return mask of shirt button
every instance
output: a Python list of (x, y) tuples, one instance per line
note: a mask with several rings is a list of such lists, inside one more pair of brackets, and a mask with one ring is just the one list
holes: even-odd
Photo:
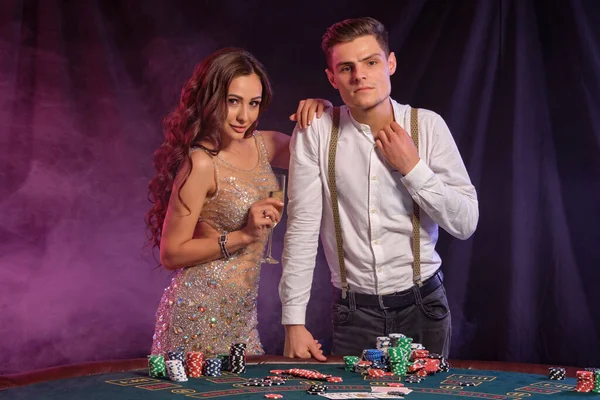
[(379, 241), (378, 240), (374, 240), (373, 243), (373, 244), (378, 245), (379, 243)]
[(377, 267), (377, 272), (381, 272), (382, 268), (381, 267)]
[(371, 209), (370, 213), (371, 212), (373, 214), (377, 212), (377, 210), (375, 209)]
[(372, 180), (375, 181), (377, 180), (377, 178), (374, 174), (374, 176), (372, 176)]

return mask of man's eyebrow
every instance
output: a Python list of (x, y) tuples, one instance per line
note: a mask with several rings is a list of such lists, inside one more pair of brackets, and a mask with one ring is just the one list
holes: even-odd
[[(361, 62), (370, 59), (370, 58), (377, 57), (381, 58), (380, 54), (378, 53), (374, 53), (372, 54), (367, 56), (359, 60), (359, 62)], [(336, 69), (343, 65), (350, 65), (354, 64), (353, 62), (349, 61), (343, 61), (336, 64)]]

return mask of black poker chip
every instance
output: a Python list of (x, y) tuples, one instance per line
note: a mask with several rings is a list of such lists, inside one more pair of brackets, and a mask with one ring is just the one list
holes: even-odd
[(313, 384), (307, 389), (307, 393), (310, 394), (316, 394), (323, 393), (327, 390), (327, 386), (323, 384)]

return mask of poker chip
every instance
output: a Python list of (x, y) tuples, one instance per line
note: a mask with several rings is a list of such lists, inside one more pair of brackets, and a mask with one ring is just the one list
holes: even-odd
[(476, 384), (475, 382), (467, 381), (460, 381), (459, 380), (458, 385), (463, 386), (476, 386)]
[(405, 382), (408, 383), (420, 383), (423, 379), (423, 378), (416, 375), (410, 375), (405, 378)]
[(385, 371), (378, 369), (376, 369), (372, 368), (368, 370), (368, 376), (371, 378), (380, 378), (385, 376)]
[(183, 364), (185, 361), (185, 355), (183, 351), (175, 350), (177, 351), (169, 351), (167, 352), (168, 360), (180, 360)]
[(549, 379), (554, 380), (564, 380), (566, 377), (566, 372), (565, 368), (559, 367), (549, 367)]
[(387, 383), (387, 386), (392, 387), (404, 387), (404, 384), (403, 384), (399, 382), (391, 382)]
[(383, 351), (379, 349), (368, 349), (363, 352), (364, 354), (364, 359), (373, 363), (376, 362), (380, 362), (383, 356)]
[(307, 389), (307, 393), (313, 395), (317, 395), (321, 393), (323, 393), (327, 390), (327, 386), (323, 384), (313, 384)]
[(149, 376), (155, 378), (166, 377), (167, 375), (165, 360), (163, 355), (149, 355), (148, 358), (149, 372)]
[(268, 399), (282, 399), (283, 397), (283, 395), (279, 394), (272, 394), (269, 393), (264, 395), (264, 397)]
[(577, 386), (574, 390), (578, 392), (584, 393), (588, 393), (593, 391), (595, 387), (595, 381), (594, 383), (596, 373), (591, 371), (576, 371), (577, 382)]
[(231, 345), (230, 349), (229, 360), (229, 371), (235, 374), (240, 374), (246, 372), (246, 349), (247, 345), (244, 343), (236, 343)]
[(188, 381), (182, 361), (178, 359), (176, 360), (170, 360), (166, 361), (166, 367), (169, 378), (173, 381), (178, 382), (184, 382)]
[(206, 376), (216, 377), (221, 376), (221, 370), (222, 362), (220, 359), (216, 358), (208, 358), (204, 363), (204, 367), (203, 374)]
[(203, 361), (204, 356), (202, 352), (188, 352), (186, 355), (185, 367), (188, 377), (197, 378), (203, 375), (202, 374), (204, 359)]
[(442, 357), (440, 360), (440, 371), (443, 372), (449, 372), (450, 370), (450, 365), (448, 361), (444, 358)]
[(327, 377), (326, 380), (328, 382), (335, 383), (339, 383), (343, 382), (343, 378), (342, 377), (338, 377), (332, 376), (331, 377)]
[(411, 357), (414, 361), (414, 359), (423, 358), (427, 358), (429, 355), (429, 351), (427, 350), (421, 349), (419, 350), (413, 350), (411, 353)]
[(223, 371), (230, 371), (229, 359), (230, 355), (228, 354), (219, 354), (215, 357), (221, 359), (222, 364), (221, 369)]

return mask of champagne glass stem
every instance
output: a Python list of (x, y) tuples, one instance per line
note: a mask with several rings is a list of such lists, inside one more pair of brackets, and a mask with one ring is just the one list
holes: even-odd
[(272, 259), (272, 244), (273, 232), (273, 228), (271, 227), (269, 232), (268, 243), (268, 254), (267, 259), (270, 260)]

